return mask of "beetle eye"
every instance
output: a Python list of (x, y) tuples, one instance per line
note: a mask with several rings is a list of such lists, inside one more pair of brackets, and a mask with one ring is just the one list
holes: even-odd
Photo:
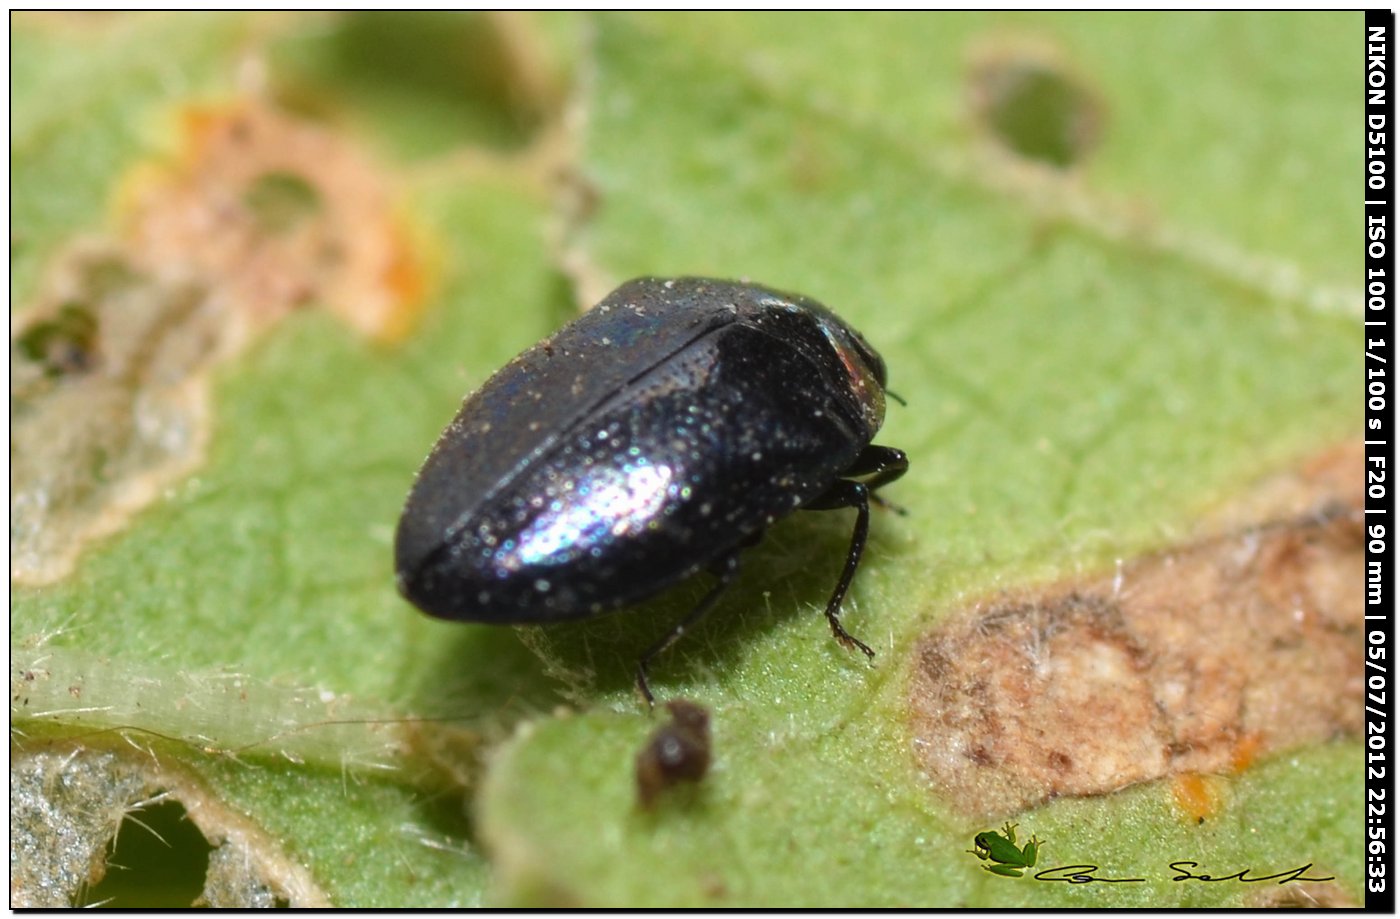
[(853, 351), (870, 372), (882, 390), (886, 387), (887, 371), (883, 360), (858, 332), (843, 325), (835, 326), (837, 333), (833, 338), (828, 331), (828, 337), (833, 339), (832, 343), (836, 346), (838, 353), (844, 351)]
[(883, 360), (869, 345), (859, 333), (852, 332), (851, 337), (860, 356), (867, 363), (880, 386), (884, 388), (887, 382), (887, 371)]

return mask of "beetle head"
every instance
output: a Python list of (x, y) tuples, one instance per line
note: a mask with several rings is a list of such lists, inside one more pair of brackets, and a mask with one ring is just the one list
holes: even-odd
[(818, 319), (819, 326), (845, 371), (845, 389), (853, 399), (870, 435), (877, 432), (883, 422), (885, 407), (885, 388), (887, 373), (883, 360), (860, 334), (829, 311), (823, 310)]

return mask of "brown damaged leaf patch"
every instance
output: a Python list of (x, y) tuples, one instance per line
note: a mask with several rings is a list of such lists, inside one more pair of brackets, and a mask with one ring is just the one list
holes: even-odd
[(161, 283), (136, 272), (126, 254), (108, 243), (93, 243), (74, 248), (48, 277), (39, 308), (18, 323), (11, 349), (10, 561), (14, 583), (46, 583), (67, 574), (84, 543), (117, 530), (128, 515), (158, 497), (162, 489), (193, 466), (207, 442), (207, 399), (202, 375), (218, 354), (228, 330), (217, 303), (196, 283)]
[(1335, 883), (1295, 883), (1282, 887), (1264, 888), (1248, 897), (1242, 905), (1247, 909), (1272, 909), (1295, 910), (1319, 908), (1360, 909), (1362, 905)]
[(181, 152), (169, 163), (138, 168), (123, 197), (123, 238), (74, 242), (49, 268), (35, 303), (11, 324), (11, 578), (17, 584), (46, 584), (67, 575), (85, 544), (119, 529), (129, 517), (198, 465), (208, 438), (208, 372), (296, 307), (320, 303), (365, 336), (388, 341), (404, 334), (425, 296), (427, 270), (376, 169), (340, 136), (250, 103), (184, 113)]
[[(1114, 573), (981, 601), (916, 644), (910, 691), (915, 754), (937, 791), (972, 818), (1008, 815), (1060, 795), (1095, 795), (1173, 775), (1237, 773), (1259, 756), (1360, 732), (1362, 684), (1362, 527), (1359, 447), (1347, 446), (1261, 488), (1272, 506), (1289, 508), (1290, 515), (1248, 524), (1123, 565)], [(1186, 807), (1202, 819), (1216, 811), (1214, 801)], [(1310, 496), (1305, 513), (1292, 512), (1304, 494)]]

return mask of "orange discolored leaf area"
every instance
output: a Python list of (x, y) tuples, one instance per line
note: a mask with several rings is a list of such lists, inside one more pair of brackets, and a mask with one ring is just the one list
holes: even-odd
[(200, 277), (229, 301), (230, 308), (258, 322), (273, 320), (295, 307), (317, 301), (364, 335), (393, 340), (407, 331), (424, 295), (426, 269), (402, 218), (396, 213), (384, 175), (353, 144), (334, 132), (263, 105), (245, 102), (222, 107), (192, 108), (181, 114), (181, 147), (172, 160), (140, 170), (127, 186), (122, 207), (124, 230), (137, 263), (151, 272), (178, 271)]
[(1177, 810), (1188, 822), (1201, 823), (1218, 815), (1222, 808), (1223, 798), (1219, 777), (1192, 772), (1177, 774), (1172, 781), (1172, 794)]
[(396, 340), (409, 330), (428, 288), (424, 258), (407, 223), (395, 212), (385, 177), (342, 136), (251, 102), (219, 108), (193, 108), (182, 114), (181, 148), (171, 161), (137, 168), (121, 196), (122, 236), (73, 242), (51, 263), (35, 302), (16, 319), (12, 343), (11, 564), (15, 583), (44, 584), (68, 574), (84, 544), (122, 527), (129, 516), (199, 464), (209, 435), (207, 373), (295, 308), (318, 302), (370, 339)]
[[(983, 601), (918, 642), (909, 694), (919, 763), (950, 801), (978, 818), (1013, 813), (1056, 796), (1104, 794), (1133, 784), (1175, 775), (1178, 807), (1195, 821), (1219, 812), (1219, 791), (1202, 774), (1239, 772), (1260, 756), (1359, 732), (1362, 685), (1361, 519), (1359, 450), (1351, 445), (1309, 462), (1299, 471), (1264, 484), (1259, 493), (1287, 516), (1270, 516), (1121, 566), (1112, 574)], [(1258, 512), (1258, 497), (1241, 502)]]

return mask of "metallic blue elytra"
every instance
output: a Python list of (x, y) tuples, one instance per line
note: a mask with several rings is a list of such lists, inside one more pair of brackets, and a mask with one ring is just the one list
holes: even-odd
[(750, 284), (698, 278), (642, 278), (625, 283), (587, 313), (514, 359), (469, 397), (436, 444), (416, 479), (399, 523), (395, 548), (398, 587), (407, 600), (435, 617), (499, 624), (545, 623), (587, 617), (650, 597), (705, 569), (719, 581), (697, 607), (639, 660), (638, 685), (650, 702), (646, 664), (708, 610), (737, 573), (739, 551), (757, 542), (766, 528), (794, 510), (854, 507), (858, 515), (845, 567), (826, 610), (837, 639), (874, 655), (840, 626), (838, 611), (865, 544), (870, 493), (906, 472), (903, 452), (870, 443), (884, 421), (886, 368), (861, 335), (816, 301)]

